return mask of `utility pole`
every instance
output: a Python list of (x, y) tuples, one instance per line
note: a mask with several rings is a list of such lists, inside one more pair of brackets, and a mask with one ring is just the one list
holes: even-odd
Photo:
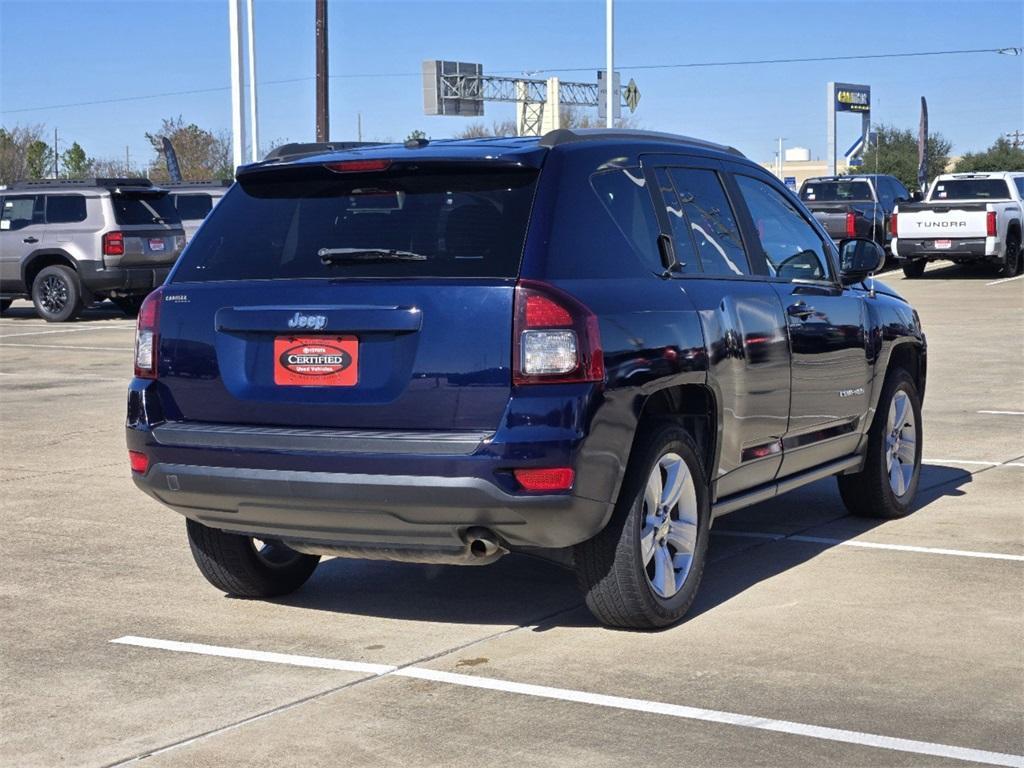
[(254, 23), (254, 0), (247, 0), (246, 6), (247, 16), (248, 71), (249, 81), (251, 148), (251, 161), (257, 163), (260, 159), (258, 136), (257, 97), (256, 65)]
[(228, 0), (230, 43), (229, 47), (231, 80), (232, 147), (233, 169), (244, 163), (245, 132), (244, 119), (244, 101), (242, 89), (242, 57), (241, 34), (241, 0)]
[(126, 164), (125, 168), (125, 172), (126, 176), (130, 176), (131, 170), (129, 145), (126, 145), (125, 150)]
[(328, 62), (328, 25), (327, 0), (316, 0), (316, 20), (315, 24), (316, 34), (316, 142), (329, 142), (329, 100), (328, 85), (329, 81)]
[(778, 176), (780, 181), (784, 181), (784, 168), (783, 161), (784, 163), (783, 146), (783, 142), (785, 141), (785, 137), (778, 137)]
[(361, 142), (362, 140), (361, 113), (362, 112), (357, 112), (357, 140)]
[(614, 17), (613, 0), (606, 0), (606, 128), (614, 128), (614, 103), (613, 99), (617, 100), (619, 96), (614, 87)]
[(1020, 148), (1024, 140), (1024, 133), (1019, 129), (1005, 134), (1006, 138), (1011, 140), (1014, 148)]
[(55, 126), (54, 133), (53, 156), (53, 177), (54, 179), (58, 178), (58, 131)]

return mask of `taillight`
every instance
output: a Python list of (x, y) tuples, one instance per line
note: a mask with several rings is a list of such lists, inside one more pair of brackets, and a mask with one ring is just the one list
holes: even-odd
[(849, 211), (846, 215), (846, 234), (848, 238), (852, 238), (856, 236), (856, 225), (855, 214)]
[(158, 328), (161, 302), (162, 298), (162, 288), (158, 288), (148, 295), (141, 305), (138, 315), (135, 348), (135, 377), (154, 379), (157, 377), (158, 361), (158, 347), (159, 339)]
[(513, 355), (512, 367), (514, 385), (603, 381), (605, 373), (597, 317), (578, 300), (547, 284), (529, 280), (520, 280), (515, 291)]
[(890, 233), (892, 237), (898, 237), (898, 214), (894, 212), (890, 218)]
[(574, 481), (574, 469), (566, 467), (548, 468), (517, 469), (513, 470), (513, 475), (523, 490), (530, 491), (561, 491), (570, 490)]
[(987, 223), (987, 237), (996, 237), (997, 233), (996, 216), (996, 212), (992, 211), (988, 211), (986, 219)]
[(136, 473), (143, 474), (148, 470), (149, 464), (149, 459), (143, 452), (129, 450), (129, 458), (131, 470)]
[(125, 250), (123, 233), (119, 232), (106, 232), (102, 238), (102, 251), (103, 255), (112, 256), (117, 256), (124, 255)]

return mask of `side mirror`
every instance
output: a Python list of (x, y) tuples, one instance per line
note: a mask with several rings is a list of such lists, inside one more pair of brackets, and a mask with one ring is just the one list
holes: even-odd
[(875, 241), (863, 238), (852, 238), (842, 240), (839, 245), (840, 261), (840, 281), (845, 286), (860, 282), (870, 275), (880, 270), (885, 265), (885, 252)]

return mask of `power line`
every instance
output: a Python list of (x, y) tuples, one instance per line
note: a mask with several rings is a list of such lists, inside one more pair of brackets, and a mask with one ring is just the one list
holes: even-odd
[[(657, 64), (622, 65), (619, 70), (650, 70), (786, 64), (918, 57), (991, 53), (1019, 56), (1024, 49), (1017, 47), (995, 48), (849, 55), (839, 56), (765, 59)], [(15, 109), (3, 110), (1, 114), (10, 114), (79, 107), (226, 91), (230, 90), (230, 86), (222, 86), (157, 93)], [(596, 71), (600, 67), (548, 67), (525, 71), (517, 70), (494, 71), (489, 74), (502, 75), (528, 75), (545, 72), (585, 72)], [(363, 79), (421, 77), (422, 73), (352, 73), (331, 75), (329, 79)], [(295, 78), (263, 81), (262, 85), (271, 85), (315, 81), (315, 77)]]

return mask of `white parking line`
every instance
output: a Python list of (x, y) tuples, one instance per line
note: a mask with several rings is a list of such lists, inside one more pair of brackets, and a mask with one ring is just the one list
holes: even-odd
[(990, 410), (980, 410), (976, 412), (979, 414), (1002, 415), (1007, 415), (1024, 416), (1024, 411), (1012, 411)]
[(1021, 279), (1024, 275), (1018, 275), (1018, 276), (1006, 278), (1001, 279), (986, 283), (986, 286), (991, 286), (1000, 284)]
[(968, 460), (956, 459), (948, 459), (928, 458), (923, 460), (923, 463), (928, 464), (962, 465), (973, 466), (1006, 467), (1024, 467), (1024, 462), (1007, 461), (1003, 462), (995, 461)]
[(52, 380), (66, 382), (70, 384), (83, 381), (94, 381), (115, 382), (123, 384), (127, 384), (131, 378), (127, 375), (121, 378), (107, 377), (102, 377), (89, 374), (75, 374), (72, 378), (65, 374), (51, 373), (6, 372), (0, 372), (0, 376), (27, 378), (38, 380), (48, 381)]
[(135, 325), (127, 325), (115, 326), (110, 325), (100, 326), (87, 326), (52, 330), (21, 332), (17, 333), (0, 335), (0, 340), (10, 338), (38, 335), (60, 334), (90, 331), (110, 330), (131, 331), (135, 331)]
[(399, 667), (240, 649), (128, 636), (110, 641), (119, 644), (166, 650), (335, 670), (366, 671), (377, 676), (395, 676), (451, 685), (658, 715), (807, 737), (895, 751), (1016, 768), (1024, 768), (1024, 756), (827, 727), (750, 715), (692, 707), (662, 702), (593, 693), (584, 691), (521, 683), (492, 678), (453, 673), (413, 666)]
[(85, 346), (63, 345), (50, 345), (19, 343), (7, 343), (0, 341), (0, 347), (25, 348), (46, 349), (69, 350), (101, 351), (132, 352), (132, 347), (103, 347)]
[(724, 530), (711, 529), (712, 535), (741, 538), (754, 538), (775, 541), (783, 540), (823, 544), (830, 546), (843, 546), (917, 553), (1024, 562), (1024, 555), (979, 551), (941, 548), (871, 542), (857, 540), (807, 536), (795, 534), (791, 535), (752, 531)]

